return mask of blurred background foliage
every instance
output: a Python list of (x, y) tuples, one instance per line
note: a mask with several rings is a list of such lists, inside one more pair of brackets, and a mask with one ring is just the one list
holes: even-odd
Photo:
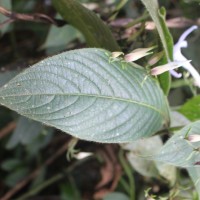
[[(118, 145), (106, 145), (80, 141), (76, 145), (74, 150), (72, 145), (74, 141), (70, 136), (59, 131), (22, 117), (4, 107), (0, 107), (0, 196), (2, 200), (11, 199), (59, 199), (74, 200), (102, 199), (107, 200), (148, 199), (152, 198), (159, 199), (198, 199), (197, 194), (186, 170), (175, 168), (151, 161), (145, 161), (134, 156), (129, 153), (126, 158), (124, 153)], [(1, 24), (9, 19), (0, 13), (0, 87), (25, 68), (48, 56), (72, 49), (87, 47), (83, 34), (74, 27), (69, 24), (59, 27), (52, 24), (17, 20), (11, 23)], [(129, 52), (135, 48), (151, 46), (158, 43), (159, 41), (152, 22), (140, 0), (79, 0), (86, 8), (96, 13), (109, 27), (123, 52)], [(194, 24), (200, 25), (200, 0), (159, 0), (160, 6), (164, 6), (167, 11), (167, 22), (175, 42), (186, 28)], [(40, 13), (47, 15), (51, 18), (62, 19), (53, 6), (51, 0), (0, 0), (0, 6), (13, 12), (29, 14)], [(172, 108), (179, 106), (198, 92), (188, 83), (182, 80), (173, 80), (169, 98)], [(192, 60), (193, 65), (198, 69), (200, 61), (200, 30), (188, 37), (189, 46), (184, 51), (184, 55)], [(152, 151), (152, 144), (156, 144), (157, 150), (168, 139), (169, 133), (162, 138), (152, 137), (145, 147), (145, 151)], [(144, 67), (150, 56), (137, 62)], [(141, 144), (134, 147), (134, 151), (144, 152)], [(66, 153), (71, 156), (71, 160), (67, 159)], [(92, 154), (81, 154), (88, 151)], [(148, 21), (148, 26), (144, 23)], [(170, 176), (167, 172), (171, 171)]]

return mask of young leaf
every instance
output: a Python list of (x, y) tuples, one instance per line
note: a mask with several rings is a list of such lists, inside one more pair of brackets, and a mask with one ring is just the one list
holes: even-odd
[(199, 120), (200, 118), (200, 95), (194, 97), (188, 101), (182, 106), (181, 107), (179, 110), (179, 112), (180, 112), (190, 120), (192, 121)]
[[(156, 0), (146, 1), (148, 0), (142, 0), (143, 3), (147, 9), (153, 20), (155, 24), (161, 40), (165, 53), (166, 58), (165, 61), (165, 62), (172, 61), (173, 59), (173, 39), (169, 31), (167, 25), (166, 27), (165, 18), (166, 12), (164, 8), (159, 9), (158, 1)], [(167, 94), (168, 94), (170, 87), (170, 83), (171, 81), (170, 76), (168, 72), (165, 73), (159, 76), (159, 80), (162, 88), (166, 95)]]
[(151, 135), (160, 129), (163, 125), (167, 125), (169, 121), (169, 113), (166, 98), (156, 81), (151, 77), (146, 75), (146, 71), (135, 64), (121, 62), (121, 59), (110, 62), (111, 53), (102, 49), (88, 48), (66, 52), (46, 59), (36, 64), (14, 78), (0, 89), (0, 104), (10, 108), (27, 117), (44, 123), (57, 128), (74, 136), (82, 139), (100, 142), (112, 143), (133, 141), (139, 138)]
[[(197, 141), (194, 137), (200, 138), (200, 131), (199, 133), (200, 125), (200, 121), (197, 121), (186, 126), (171, 137), (161, 149), (159, 153), (151, 157), (154, 159), (163, 162), (182, 167), (198, 167), (200, 164), (200, 148), (199, 150), (200, 144), (200, 139)], [(192, 142), (195, 140), (197, 142)]]
[(74, 0), (53, 0), (54, 7), (56, 8), (59, 13), (67, 22), (81, 31), (81, 32), (85, 37), (88, 46), (93, 47), (97, 47), (104, 48), (111, 51), (116, 51), (120, 50), (119, 46), (118, 45), (113, 37), (111, 32), (110, 30), (97, 15), (80, 4), (78, 1)]

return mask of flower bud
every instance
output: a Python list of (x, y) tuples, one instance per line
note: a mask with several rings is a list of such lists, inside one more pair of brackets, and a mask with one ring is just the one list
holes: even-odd
[(156, 47), (154, 45), (153, 47), (147, 48), (140, 48), (136, 49), (130, 53), (125, 55), (124, 58), (126, 62), (132, 62), (148, 55), (152, 53), (153, 52), (148, 52), (154, 48)]
[(200, 135), (194, 134), (192, 135), (188, 135), (187, 140), (191, 142), (199, 142), (200, 140)]
[(170, 62), (166, 64), (160, 66), (154, 67), (156, 68), (151, 69), (151, 75), (155, 75), (153, 76), (159, 75), (167, 71), (175, 69), (185, 64), (186, 63), (190, 62), (190, 60), (185, 60), (187, 61), (183, 61), (177, 62), (179, 61)]
[(124, 53), (122, 52), (112, 52), (111, 56), (112, 58), (116, 58), (122, 55), (124, 55)]

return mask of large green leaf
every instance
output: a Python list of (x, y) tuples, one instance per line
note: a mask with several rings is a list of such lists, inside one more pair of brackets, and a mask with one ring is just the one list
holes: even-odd
[[(159, 9), (158, 1), (156, 0), (150, 0), (152, 1), (146, 0), (141, 0), (147, 9), (153, 20), (155, 24), (161, 40), (165, 53), (166, 59), (165, 57), (164, 62), (172, 61), (173, 59), (173, 39), (165, 22), (165, 20), (166, 12), (164, 8)], [(159, 76), (159, 80), (162, 88), (166, 95), (167, 94), (168, 94), (170, 87), (170, 83), (171, 81), (170, 76), (168, 72), (165, 73)]]
[(82, 139), (100, 142), (129, 142), (145, 136), (150, 136), (161, 128), (163, 124), (167, 125), (169, 121), (168, 107), (166, 99), (162, 91), (156, 81), (151, 77), (146, 75), (146, 71), (135, 64), (127, 63), (125, 64), (118, 60), (109, 63), (111, 52), (101, 49), (90, 48), (66, 52), (46, 59), (45, 59), (17, 76), (7, 84), (0, 89), (0, 103), (25, 116), (36, 120), (57, 128), (74, 136)]
[(172, 136), (160, 150), (160, 152), (152, 157), (154, 159), (163, 162), (171, 164), (176, 166), (187, 167), (198, 167), (200, 164), (200, 155), (199, 150), (200, 142), (190, 142), (188, 138), (188, 136), (193, 135), (200, 135), (199, 128), (200, 130), (200, 121), (195, 121), (197, 122), (191, 123), (189, 124)]
[(55, 7), (61, 16), (70, 24), (77, 28), (85, 37), (87, 44), (91, 47), (97, 47), (104, 48), (111, 51), (115, 51), (120, 50), (120, 49), (110, 30), (104, 22), (93, 12), (89, 10), (80, 4), (78, 1), (74, 0), (53, 0), (53, 3)]
[(179, 112), (180, 112), (184, 115), (190, 120), (192, 121), (199, 120), (200, 118), (200, 95), (194, 97), (188, 101), (182, 106), (181, 107), (179, 110)]

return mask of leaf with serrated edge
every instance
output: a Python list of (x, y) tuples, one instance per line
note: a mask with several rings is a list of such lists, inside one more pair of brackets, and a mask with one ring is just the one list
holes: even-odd
[(14, 78), (0, 89), (0, 103), (13, 110), (27, 117), (57, 128), (74, 136), (83, 139), (92, 141), (112, 143), (121, 142), (130, 142), (142, 137), (150, 136), (160, 129), (163, 124), (167, 125), (169, 120), (168, 105), (165, 96), (157, 83), (154, 79), (147, 75), (145, 70), (135, 64), (126, 63), (125, 65), (120, 61), (114, 61), (109, 63), (111, 52), (101, 49), (89, 48), (87, 49), (75, 50), (63, 53), (46, 59), (36, 64)]

